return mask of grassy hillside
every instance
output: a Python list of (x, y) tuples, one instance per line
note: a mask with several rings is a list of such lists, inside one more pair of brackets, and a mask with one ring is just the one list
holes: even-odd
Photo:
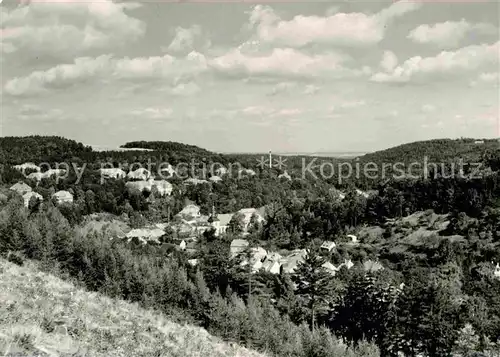
[(179, 325), (169, 321), (159, 313), (142, 309), (136, 305), (108, 298), (96, 293), (87, 292), (55, 277), (38, 271), (32, 263), (20, 267), (0, 259), (0, 352), (2, 356), (23, 355), (59, 356), (63, 355), (84, 356), (160, 356), (179, 357), (198, 356), (202, 357), (229, 356), (265, 356), (240, 347), (223, 343), (200, 328)]

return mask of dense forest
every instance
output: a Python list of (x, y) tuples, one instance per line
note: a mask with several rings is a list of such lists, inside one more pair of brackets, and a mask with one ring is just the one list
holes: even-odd
[[(228, 177), (219, 182), (187, 185), (177, 177), (169, 179), (174, 188), (171, 196), (162, 198), (150, 193), (127, 190), (122, 180), (100, 181), (98, 170), (103, 162), (124, 162), (165, 160), (173, 165), (182, 160), (203, 160), (228, 164), (238, 160), (245, 167), (256, 167), (255, 155), (221, 155), (178, 143), (144, 142), (127, 143), (127, 147), (148, 148), (154, 151), (97, 152), (61, 137), (0, 138), (0, 157), (5, 158), (1, 178), (4, 188), (23, 179), (46, 199), (47, 205), (31, 204), (25, 209), (20, 198), (6, 190), (0, 201), (0, 253), (20, 262), (26, 258), (39, 260), (48, 268), (77, 279), (90, 289), (144, 304), (205, 327), (214, 334), (278, 356), (331, 356), (338, 355), (369, 356), (397, 356), (399, 351), (408, 356), (448, 356), (452, 353), (465, 357), (477, 350), (492, 356), (499, 353), (500, 323), (500, 280), (493, 275), (494, 263), (500, 263), (500, 177), (500, 156), (493, 141), (476, 145), (472, 139), (427, 141), (405, 145), (360, 157), (360, 161), (384, 162), (417, 160), (420, 154), (447, 164), (463, 159), (478, 161), (482, 166), (480, 175), (444, 176), (374, 180), (352, 177), (341, 184), (334, 177), (322, 180), (291, 175), (292, 179), (277, 179), (282, 170), (255, 168), (256, 175), (242, 178)], [(294, 273), (273, 275), (262, 271), (254, 274), (229, 257), (229, 243), (240, 235), (237, 229), (231, 229), (227, 236), (217, 238), (209, 230), (197, 244), (198, 267), (188, 265), (189, 254), (161, 246), (138, 246), (110, 240), (99, 234), (81, 234), (77, 228), (89, 214), (106, 212), (143, 223), (168, 222), (187, 202), (197, 203), (206, 215), (214, 205), (218, 213), (234, 212), (245, 207), (266, 207), (266, 220), (252, 230), (248, 240), (269, 250), (309, 249), (307, 257)], [(75, 159), (88, 165), (80, 180), (75, 172), (62, 180), (44, 179), (38, 184), (25, 179), (12, 165), (27, 162), (58, 162)], [(353, 246), (339, 244), (339, 248), (325, 255), (317, 248), (325, 239), (340, 243), (352, 232), (360, 236), (360, 244)], [(352, 269), (343, 268), (333, 277), (321, 269), (325, 262), (339, 263), (346, 259), (359, 263)], [(74, 194), (74, 204), (54, 206), (49, 199), (53, 193), (61, 188)], [(289, 157), (287, 169), (290, 173), (301, 172), (303, 157)], [(381, 262), (385, 269), (377, 272), (365, 271), (360, 264), (369, 260)], [(419, 212), (427, 212), (425, 217), (411, 226), (405, 219)], [(432, 218), (439, 215), (448, 223), (438, 230), (426, 227), (436, 225)], [(337, 338), (353, 347), (347, 352), (341, 352)], [(378, 230), (379, 235), (361, 235), (363, 231)], [(357, 189), (374, 191), (369, 195), (361, 195)], [(60, 143), (64, 150), (54, 147), (52, 143)]]

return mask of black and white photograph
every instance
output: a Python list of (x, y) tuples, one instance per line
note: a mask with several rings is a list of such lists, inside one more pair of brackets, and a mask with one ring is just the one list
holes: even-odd
[(493, 0), (0, 0), (0, 357), (500, 357), (500, 1)]

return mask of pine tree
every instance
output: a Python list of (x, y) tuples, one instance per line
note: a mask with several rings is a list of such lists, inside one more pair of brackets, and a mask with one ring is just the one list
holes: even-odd
[(322, 266), (325, 262), (324, 258), (320, 256), (317, 247), (308, 248), (305, 259), (300, 263), (292, 276), (292, 280), (296, 285), (296, 294), (300, 299), (304, 301), (309, 311), (311, 320), (311, 327), (314, 332), (315, 326), (315, 321), (316, 315), (321, 314), (329, 304), (333, 290), (332, 283), (332, 275)]

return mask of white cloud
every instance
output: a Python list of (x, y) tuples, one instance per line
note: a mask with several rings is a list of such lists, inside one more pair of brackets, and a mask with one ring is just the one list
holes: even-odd
[(308, 95), (312, 95), (318, 92), (321, 88), (318, 86), (311, 84), (306, 86), (304, 90), (303, 94)]
[(302, 114), (304, 111), (298, 108), (277, 108), (269, 106), (249, 106), (239, 110), (234, 110), (230, 112), (236, 115), (245, 115), (251, 117), (269, 118), (284, 117), (293, 117)]
[(498, 84), (500, 80), (500, 73), (498, 72), (493, 72), (489, 73), (481, 73), (479, 76), (479, 80), (485, 82), (494, 82)]
[(434, 77), (451, 76), (455, 77), (461, 73), (472, 72), (480, 70), (484, 68), (491, 68), (498, 67), (500, 56), (500, 42), (489, 45), (486, 44), (467, 46), (452, 52), (444, 51), (433, 57), (429, 57), (423, 58), (419, 56), (412, 57), (388, 73), (376, 73), (370, 79), (375, 82), (385, 82), (402, 83), (414, 80)]
[(320, 87), (313, 84), (308, 84), (304, 86), (300, 85), (296, 82), (280, 82), (273, 87), (269, 95), (286, 94), (292, 94), (312, 95), (317, 93), (320, 89)]
[(434, 105), (430, 104), (424, 104), (423, 106), (422, 104), (421, 111), (424, 113), (430, 113), (435, 112), (437, 108)]
[(297, 88), (297, 83), (293, 82), (280, 82), (273, 87), (271, 92), (270, 95), (273, 95), (285, 93), (290, 93), (292, 90)]
[(264, 106), (250, 106), (242, 109), (240, 113), (251, 116), (260, 116), (269, 115), (273, 113), (274, 109)]
[(398, 63), (398, 59), (395, 54), (391, 51), (385, 51), (381, 62), (380, 64), (381, 68), (387, 72), (391, 72), (396, 67)]
[(130, 79), (166, 79), (177, 85), (207, 70), (207, 65), (205, 57), (198, 53), (192, 52), (184, 58), (178, 59), (168, 55), (138, 58), (126, 58), (116, 59), (109, 55), (104, 55), (94, 58), (86, 57), (76, 58), (72, 64), (62, 64), (43, 71), (36, 71), (25, 77), (13, 78), (6, 83), (5, 90), (9, 95), (28, 95), (42, 93), (50, 89), (64, 88), (76, 84), (91, 80)]
[(138, 39), (145, 33), (145, 24), (141, 21), (128, 15), (125, 10), (139, 7), (137, 3), (118, 3), (108, 0), (96, 2), (89, 0), (80, 1), (74, 0), (66, 0), (62, 2), (55, 2), (47, 0), (37, 0), (31, 3), (19, 6), (11, 10), (2, 9), (1, 17), (2, 35), (0, 47), (4, 53), (13, 53), (18, 52), (35, 54), (39, 56), (69, 56), (85, 52), (94, 49), (106, 48), (112, 45), (119, 46)]
[(57, 121), (62, 120), (70, 118), (65, 115), (64, 111), (58, 108), (42, 108), (41, 106), (33, 104), (24, 104), (18, 111), (17, 118), (21, 120), (52, 121)]
[(472, 35), (476, 36), (486, 34), (498, 34), (498, 29), (493, 25), (484, 23), (472, 24), (463, 19), (460, 21), (448, 21), (432, 25), (424, 24), (419, 26), (411, 31), (407, 37), (417, 43), (432, 44), (442, 47), (457, 47), (463, 39), (468, 35)]
[(210, 46), (210, 42), (206, 39), (202, 39), (202, 28), (198, 25), (193, 25), (189, 28), (177, 27), (175, 30), (175, 35), (172, 41), (168, 47), (164, 49), (167, 52), (178, 54), (185, 54), (192, 51), (197, 50), (206, 50)]
[(480, 85), (484, 85), (488, 86), (492, 85), (497, 87), (500, 86), (500, 72), (483, 72), (478, 75), (477, 78), (471, 81), (470, 84), (471, 87), (475, 87)]
[(240, 49), (234, 49), (221, 56), (215, 58), (210, 62), (210, 66), (219, 73), (232, 76), (257, 76), (280, 77), (309, 77), (330, 76), (335, 77), (356, 76), (363, 75), (363, 71), (351, 70), (342, 65), (348, 58), (344, 55), (333, 53), (326, 54), (310, 55), (291, 48), (275, 48), (271, 53), (256, 55), (250, 55), (244, 54)]
[(196, 83), (192, 82), (187, 82), (189, 83), (181, 83), (171, 89), (169, 92), (174, 95), (183, 96), (191, 96), (196, 94), (200, 92), (202, 90), (201, 89)]
[(250, 15), (250, 26), (255, 28), (257, 38), (264, 43), (270, 43), (281, 46), (299, 47), (315, 43), (320, 44), (358, 46), (372, 45), (378, 43), (384, 37), (387, 26), (394, 19), (419, 8), (420, 4), (414, 1), (399, 1), (376, 14), (354, 13), (329, 13), (326, 17), (316, 16), (307, 16), (299, 15), (290, 20), (283, 20), (268, 6), (256, 5)]
[(141, 118), (152, 119), (167, 119), (172, 117), (173, 111), (171, 108), (165, 108), (147, 107), (149, 108), (145, 108), (134, 110), (130, 113), (133, 115)]
[(295, 116), (303, 113), (304, 112), (300, 109), (296, 108), (284, 108), (276, 111), (271, 115), (274, 117), (284, 117)]
[(340, 108), (346, 109), (353, 108), (361, 107), (366, 105), (366, 101), (362, 100), (356, 100), (352, 101), (347, 101), (340, 104)]

